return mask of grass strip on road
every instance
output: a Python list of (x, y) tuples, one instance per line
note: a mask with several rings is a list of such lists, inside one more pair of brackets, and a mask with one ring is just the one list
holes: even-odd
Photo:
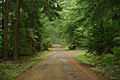
[(89, 64), (93, 64), (89, 61), (91, 61), (90, 58), (90, 57), (86, 52), (85, 50), (80, 50), (80, 53), (79, 53), (74, 57), (82, 63)]

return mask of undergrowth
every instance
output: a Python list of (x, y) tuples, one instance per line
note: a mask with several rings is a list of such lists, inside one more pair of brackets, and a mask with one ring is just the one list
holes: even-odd
[(14, 80), (15, 78), (16, 77), (25, 71), (33, 65), (38, 61), (44, 58), (44, 56), (45, 52), (43, 53), (39, 53), (36, 55), (32, 56), (28, 56), (24, 57), (26, 56), (20, 58), (20, 60), (16, 62), (14, 61), (2, 61), (0, 64), (0, 80)]
[(80, 50), (80, 53), (75, 56), (77, 60), (79, 60), (81, 63), (92, 64), (91, 61), (90, 57), (89, 59), (90, 55), (85, 53), (87, 52), (84, 50)]

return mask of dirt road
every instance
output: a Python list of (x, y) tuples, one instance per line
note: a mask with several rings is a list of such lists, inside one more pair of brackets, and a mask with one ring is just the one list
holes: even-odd
[(41, 61), (40, 61), (34, 65), (31, 69), (27, 70), (27, 71), (16, 78), (16, 80), (101, 80), (103, 79), (98, 79), (95, 73), (81, 65), (80, 64), (77, 60), (76, 61), (71, 53), (73, 52), (71, 52), (62, 50), (62, 48), (52, 48), (52, 51), (48, 54), (47, 55), (45, 59)]

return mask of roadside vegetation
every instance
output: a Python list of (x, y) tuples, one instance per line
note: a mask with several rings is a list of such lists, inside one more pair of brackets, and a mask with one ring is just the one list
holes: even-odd
[[(92, 61), (97, 68), (105, 75), (109, 77), (113, 80), (119, 80), (120, 78), (120, 1), (118, 0), (76, 0), (72, 0), (68, 2), (70, 3), (68, 4), (73, 3), (71, 4), (76, 6), (69, 6), (67, 10), (69, 14), (66, 14), (70, 17), (64, 17), (69, 21), (67, 21), (68, 23), (66, 29), (66, 41), (67, 41), (69, 45), (69, 49), (74, 50), (72, 49), (81, 48), (87, 49), (88, 53), (89, 54), (90, 54)], [(85, 55), (80, 55), (77, 57), (81, 60), (85, 61), (84, 56)]]
[(91, 59), (90, 61), (90, 56), (85, 53), (87, 52), (83, 50), (81, 51), (80, 49), (80, 54), (79, 52), (76, 56), (75, 54), (75, 58), (81, 62), (81, 63), (90, 64), (92, 65), (91, 61), (90, 63)]
[(53, 36), (56, 34), (52, 31), (54, 31), (54, 20), (59, 18), (58, 10), (59, 11), (61, 11), (61, 9), (57, 1), (55, 0), (13, 0), (0, 0), (0, 80), (11, 80), (13, 79), (24, 71), (30, 67), (37, 61), (42, 59), (44, 54), (44, 53), (41, 52), (49, 49), (48, 48), (52, 45)]
[(49, 52), (47, 51), (44, 52), (36, 54), (38, 55), (30, 56), (26, 56), (20, 57), (22, 58), (18, 60), (20, 61), (16, 61), (16, 62), (11, 60), (9, 61), (1, 61), (0, 64), (0, 80), (13, 80), (18, 76), (28, 69), (32, 67), (34, 64), (40, 60), (44, 59), (45, 54), (46, 54)]

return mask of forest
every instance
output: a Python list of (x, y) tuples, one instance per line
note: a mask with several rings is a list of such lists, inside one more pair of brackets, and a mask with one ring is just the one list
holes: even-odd
[[(8, 65), (11, 61), (16, 63), (16, 61), (20, 61), (23, 57), (27, 58), (29, 56), (41, 55), (42, 52), (48, 50), (48, 48), (52, 46), (52, 44), (60, 44), (64, 46), (68, 46), (69, 50), (82, 49), (83, 49), (87, 51), (86, 55), (89, 55), (90, 60), (91, 58), (91, 63), (99, 70), (106, 75), (111, 77), (111, 80), (119, 80), (120, 78), (120, 0), (0, 0), (0, 64)], [(0, 66), (0, 76), (5, 74), (1, 73), (2, 72), (4, 68)]]

